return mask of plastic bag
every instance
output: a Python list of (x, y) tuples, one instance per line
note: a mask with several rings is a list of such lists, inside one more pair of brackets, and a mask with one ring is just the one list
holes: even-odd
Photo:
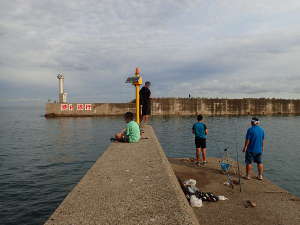
[(224, 196), (218, 196), (218, 199), (224, 201), (224, 200), (228, 200), (229, 199)]
[(218, 197), (213, 194), (209, 192), (200, 192), (198, 190), (195, 194), (195, 196), (203, 201), (213, 202), (217, 202), (219, 200)]
[(183, 182), (184, 187), (185, 185), (187, 189), (189, 194), (195, 194), (196, 191), (200, 191), (199, 190), (196, 186), (196, 180), (192, 179), (190, 179)]
[(187, 186), (188, 192), (191, 194), (193, 194), (197, 192), (198, 191), (200, 190), (195, 186)]
[(190, 179), (185, 181), (182, 183), (186, 186), (188, 185), (191, 186), (195, 186), (196, 184), (196, 180), (192, 179)]
[(192, 195), (190, 199), (190, 203), (192, 207), (202, 207), (203, 205), (202, 200), (197, 198), (195, 195)]

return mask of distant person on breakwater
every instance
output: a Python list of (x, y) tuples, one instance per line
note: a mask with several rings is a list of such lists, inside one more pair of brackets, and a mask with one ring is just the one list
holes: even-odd
[(203, 123), (203, 117), (202, 115), (198, 115), (197, 118), (197, 122), (193, 125), (192, 130), (192, 132), (195, 136), (196, 154), (196, 164), (199, 165), (200, 165), (200, 150), (202, 153), (202, 164), (204, 165), (207, 163), (206, 158), (206, 140), (208, 132), (208, 131), (207, 127), (205, 123)]
[(123, 129), (119, 134), (118, 132), (115, 136), (115, 140), (121, 142), (126, 142), (131, 143), (138, 142), (140, 139), (140, 130), (139, 126), (133, 119), (134, 116), (132, 112), (126, 112), (124, 115), (124, 119), (127, 124), (125, 129)]
[(265, 137), (264, 131), (259, 125), (260, 122), (258, 118), (254, 117), (251, 120), (251, 126), (247, 131), (245, 143), (244, 145), (243, 152), (246, 152), (245, 156), (246, 170), (246, 174), (245, 179), (249, 180), (250, 179), (251, 179), (250, 175), (252, 168), (252, 162), (253, 162), (257, 163), (258, 173), (257, 179), (262, 180), (263, 180), (263, 171), (262, 154), (264, 150), (264, 135)]
[(146, 81), (144, 86), (141, 88), (140, 93), (140, 103), (142, 106), (142, 121), (145, 123), (147, 123), (150, 115), (151, 113), (151, 98), (150, 100), (151, 93), (150, 89), (151, 83), (152, 82)]

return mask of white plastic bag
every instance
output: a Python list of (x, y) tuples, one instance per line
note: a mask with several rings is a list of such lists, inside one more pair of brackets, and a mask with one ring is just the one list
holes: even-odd
[(192, 207), (202, 207), (203, 205), (202, 200), (197, 198), (195, 195), (192, 195), (190, 199), (190, 203)]
[(183, 183), (185, 186), (190, 185), (191, 186), (195, 186), (196, 184), (196, 180), (192, 179), (190, 179), (183, 182)]
[(227, 200), (229, 199), (224, 196), (218, 196), (218, 199), (222, 201)]

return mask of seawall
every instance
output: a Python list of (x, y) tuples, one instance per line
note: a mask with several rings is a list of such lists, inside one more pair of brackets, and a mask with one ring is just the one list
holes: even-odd
[[(152, 98), (151, 111), (152, 115), (194, 115), (196, 114), (213, 115), (277, 115), (300, 114), (300, 100), (278, 99), (269, 99), (261, 98), (257, 99), (253, 98), (238, 99), (198, 98)], [(46, 116), (118, 116), (123, 114), (128, 111), (135, 111), (135, 103), (67, 103), (63, 104), (57, 103), (46, 103)]]
[(126, 225), (150, 224), (163, 225), (199, 225), (194, 213), (183, 193), (172, 169), (159, 143), (151, 126), (145, 126), (144, 131), (145, 138), (136, 143), (112, 143), (108, 148), (81, 180), (68, 195), (54, 213), (47, 221), (45, 225), (89, 225), (93, 224)]
[(225, 99), (211, 98), (213, 99), (205, 98), (158, 98), (159, 99), (154, 99), (152, 107), (153, 113), (155, 115), (194, 115), (200, 113), (206, 115), (243, 115), (260, 114), (264, 115), (275, 114), (295, 114), (300, 113), (300, 100), (269, 99)]

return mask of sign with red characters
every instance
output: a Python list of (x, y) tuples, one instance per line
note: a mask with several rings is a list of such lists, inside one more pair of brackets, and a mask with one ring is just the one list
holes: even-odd
[(69, 104), (69, 111), (73, 111), (74, 110), (74, 106), (71, 104)]
[(87, 111), (91, 111), (92, 109), (92, 105), (90, 104), (85, 104), (85, 110)]
[(84, 110), (84, 104), (77, 104), (77, 110), (80, 111)]
[(61, 104), (61, 111), (65, 111), (69, 109), (68, 104)]
[[(79, 111), (91, 111), (92, 109), (92, 104), (76, 104), (76, 110)], [(60, 107), (61, 111), (74, 111), (75, 108), (73, 104), (60, 104)]]

